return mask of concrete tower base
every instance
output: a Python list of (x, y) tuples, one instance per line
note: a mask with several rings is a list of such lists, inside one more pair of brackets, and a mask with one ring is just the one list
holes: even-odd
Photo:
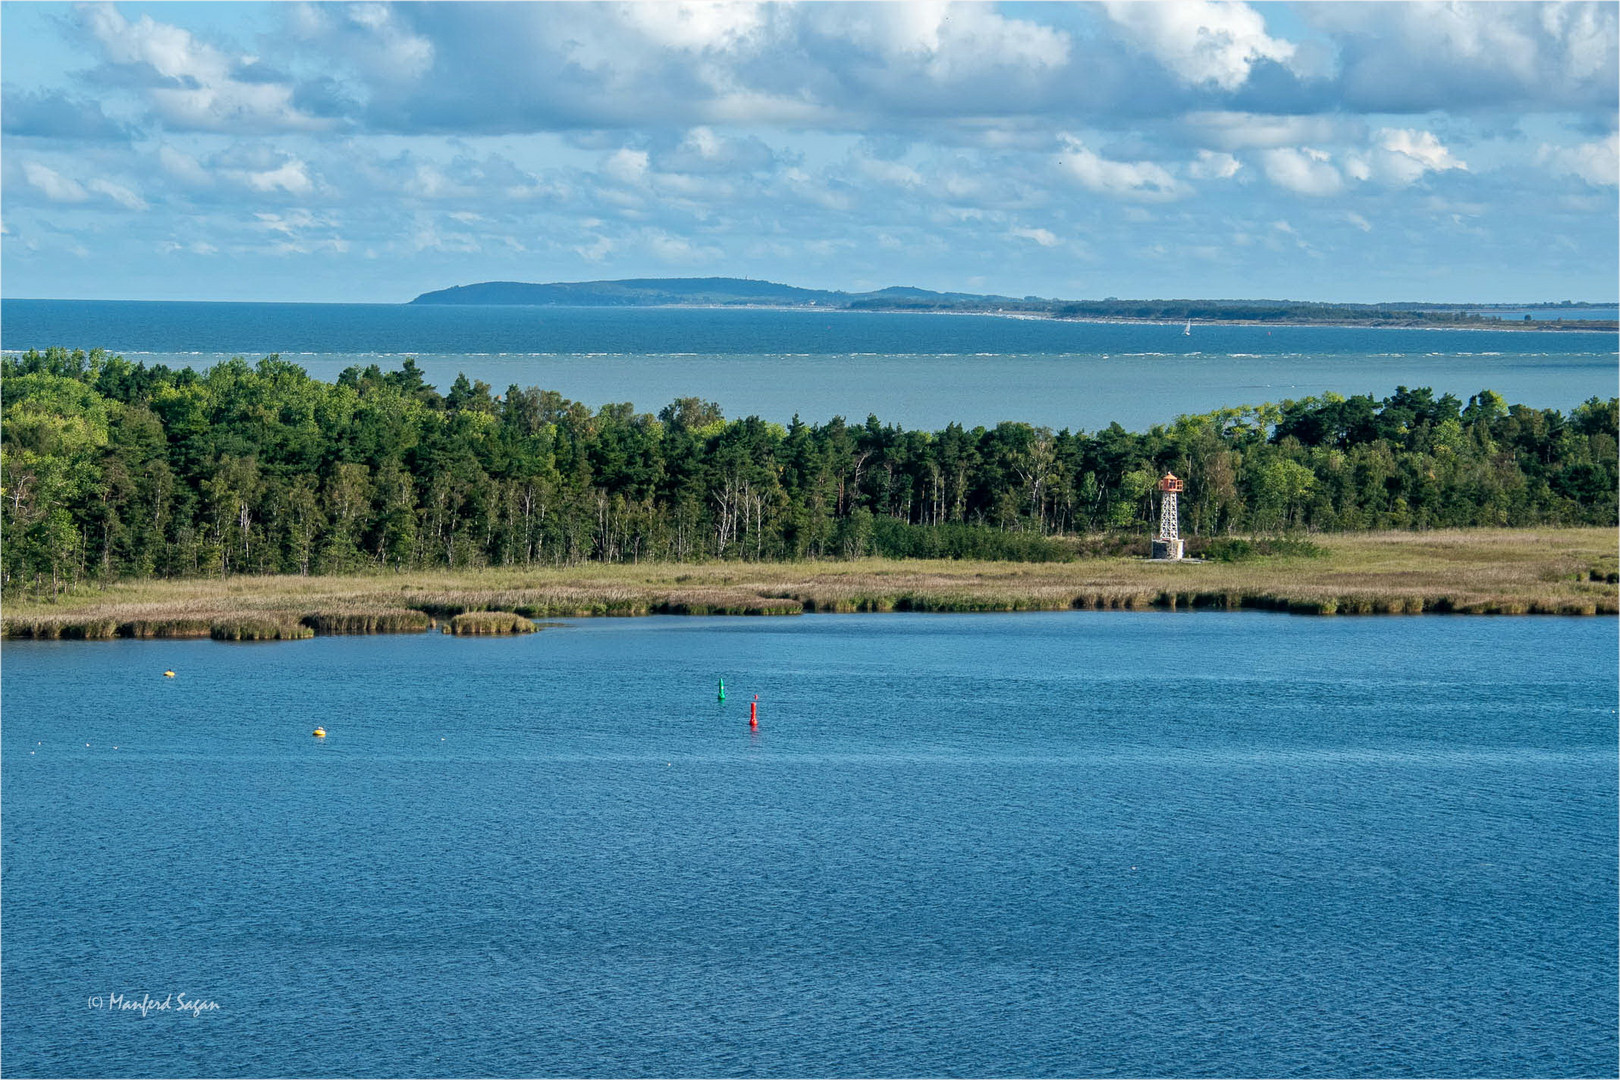
[(1180, 560), (1184, 558), (1184, 541), (1180, 539), (1154, 539), (1151, 544), (1151, 558), (1155, 560)]

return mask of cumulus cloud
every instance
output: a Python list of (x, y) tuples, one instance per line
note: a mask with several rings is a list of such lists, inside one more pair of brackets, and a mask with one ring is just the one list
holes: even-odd
[(1310, 148), (1274, 148), (1261, 152), (1260, 159), (1264, 174), (1273, 184), (1298, 194), (1315, 197), (1330, 196), (1340, 192), (1344, 185), (1343, 177), (1326, 152)]
[(1617, 65), (1617, 8), (1609, 3), (1540, 4), (1431, 2), (1390, 4), (1302, 4), (1300, 14), (1333, 39), (1340, 53), (1342, 101), (1347, 107), (1372, 111), (1419, 112), (1434, 109), (1536, 104), (1544, 108), (1612, 105), (1620, 69)]
[(989, 5), (977, 3), (944, 3), (931, 0), (917, 2), (873, 5), (841, 4), (814, 6), (808, 11), (809, 25), (822, 35), (853, 45), (873, 48), (890, 62), (913, 68), (935, 82), (948, 82), (999, 68), (1017, 70), (1058, 69), (1068, 60), (1071, 40), (1067, 32), (1026, 20), (1005, 17)]
[(1174, 3), (1140, 3), (1129, 0), (1112, 0), (1104, 5), (1109, 18), (1118, 25), (1125, 38), (1152, 57), (1185, 84), (1192, 86), (1209, 85), (1230, 91), (1244, 85), (1255, 65), (1265, 60), (1286, 65), (1296, 53), (1295, 44), (1269, 35), (1262, 15), (1246, 4), (1232, 0), (1184, 0)]
[[(890, 277), (873, 260), (909, 258), (942, 268), (975, 264), (998, 291), (1012, 274), (1074, 263), (1083, 235), (1099, 257), (1195, 259), (1190, 234), (1226, 250), (1298, 249), (1296, 236), (1255, 215), (1253, 199), (1291, 194), (1289, 219), (1320, 246), (1384, 248), (1469, 206), (1526, 233), (1568, 226), (1534, 214), (1586, 214), (1598, 236), (1613, 222), (1616, 8), (1607, 4), (1277, 6), (1203, 0), (1164, 5), (824, 4), (284, 4), (224, 20), (189, 16), (190, 8), (85, 7), (50, 25), (81, 55), (38, 85), (4, 87), (6, 209), (26, 237), (67, 250), (67, 233), (110, 248), (123, 230), (142, 256), (166, 242), (179, 269), (205, 236), (219, 251), (331, 259), (348, 243), (369, 274), (388, 263), (515, 277), (533, 266), (573, 266), (597, 276), (703, 263), (813, 268), (831, 282)], [(1017, 289), (1062, 295), (1066, 268)], [(1172, 214), (1141, 207), (1179, 199)], [(26, 247), (7, 234), (8, 261)], [(528, 245), (530, 260), (500, 262)]]
[(1236, 175), (1242, 168), (1242, 163), (1234, 156), (1228, 153), (1211, 151), (1206, 149), (1200, 149), (1196, 160), (1188, 165), (1187, 170), (1189, 176), (1195, 179), (1228, 179)]
[(1010, 229), (1008, 235), (1017, 238), (1029, 240), (1042, 247), (1053, 247), (1059, 244), (1061, 240), (1054, 234), (1045, 228), (1015, 227)]
[(1105, 159), (1087, 148), (1077, 139), (1066, 137), (1065, 142), (1067, 148), (1058, 161), (1059, 167), (1090, 191), (1115, 197), (1145, 200), (1163, 200), (1177, 198), (1185, 193), (1184, 188), (1164, 166), (1148, 161), (1127, 162)]
[(756, 136), (734, 137), (718, 132), (709, 126), (701, 125), (689, 129), (679, 143), (671, 149), (656, 152), (656, 165), (662, 171), (695, 174), (724, 174), (742, 172), (763, 172), (773, 170), (779, 162), (777, 156), (767, 144)]
[(1615, 187), (1620, 184), (1620, 133), (1611, 132), (1606, 138), (1569, 147), (1541, 146), (1538, 156), (1540, 161), (1551, 166), (1555, 173), (1575, 176), (1595, 187)]
[(1454, 157), (1432, 132), (1405, 129), (1383, 129), (1375, 134), (1372, 147), (1364, 153), (1350, 155), (1345, 168), (1357, 179), (1375, 179), (1394, 186), (1409, 186), (1427, 173), (1467, 169), (1466, 163)]
[(210, 131), (319, 130), (329, 123), (301, 112), (292, 104), (293, 88), (287, 83), (255, 71), (254, 58), (229, 55), (193, 36), (188, 30), (144, 16), (132, 23), (109, 3), (80, 8), (81, 23), (89, 38), (98, 46), (104, 63), (101, 78), (137, 89), (166, 127)]

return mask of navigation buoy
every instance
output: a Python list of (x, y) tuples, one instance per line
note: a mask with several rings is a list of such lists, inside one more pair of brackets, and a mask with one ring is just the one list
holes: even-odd
[(166, 670), (163, 674), (165, 678), (174, 678), (176, 673), (172, 670)]
[(756, 694), (753, 701), (750, 704), (750, 727), (757, 730), (758, 726), (757, 713), (757, 709), (758, 695)]
[(725, 688), (723, 678), (718, 680), (718, 700), (723, 702), (725, 699)]
[(326, 737), (326, 733), (323, 727), (316, 727), (312, 733), (313, 736), (317, 738), (322, 738)]

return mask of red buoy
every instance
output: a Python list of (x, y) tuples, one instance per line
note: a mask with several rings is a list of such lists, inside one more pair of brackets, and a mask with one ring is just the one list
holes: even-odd
[(751, 729), (757, 729), (758, 725), (757, 714), (757, 706), (758, 696), (754, 695), (754, 699), (750, 704), (750, 725)]

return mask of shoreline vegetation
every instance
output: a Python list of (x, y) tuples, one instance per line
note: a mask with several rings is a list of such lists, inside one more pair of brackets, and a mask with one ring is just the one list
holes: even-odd
[[(485, 282), (426, 292), (408, 302), (413, 305), (675, 307), (989, 315), (1080, 322), (1170, 324), (1187, 320), (1205, 325), (1270, 325), (1404, 328), (1547, 330), (1615, 332), (1620, 326), (1614, 319), (1584, 317), (1607, 306), (1587, 303), (1477, 304), (1400, 303), (1356, 304), (1297, 301), (1211, 299), (1081, 300), (943, 292), (907, 287), (893, 287), (862, 293), (802, 288), (753, 279), (725, 278), (667, 278), (545, 283)], [(1534, 319), (1530, 313), (1557, 313), (1554, 319)]]
[(1166, 563), (1119, 555), (1046, 563), (989, 561), (868, 559), (812, 562), (591, 564), (560, 568), (492, 568), (310, 577), (285, 575), (117, 582), (64, 595), (56, 602), (8, 602), (2, 632), (9, 639), (201, 638), (238, 641), (295, 639), (328, 634), (423, 632), (502, 634), (532, 632), (535, 619), (596, 616), (691, 615), (786, 615), (874, 612), (999, 612), (1079, 610), (1259, 610), (1321, 615), (1430, 613), (1604, 615), (1620, 613), (1615, 532), (1608, 527), (1339, 534), (1234, 561)]
[[(1424, 594), (1337, 589), (1294, 595), (1291, 577), (1180, 591), (1181, 578), (1087, 576), (1109, 559), (1143, 554), (1159, 522), (1158, 478), (1172, 471), (1187, 484), (1179, 519), (1191, 553), (1222, 564), (1308, 558), (1343, 538), (1395, 530), (1613, 528), (1620, 522), (1620, 399), (1590, 399), (1567, 412), (1513, 405), (1486, 389), (1467, 400), (1399, 386), (1389, 397), (1331, 395), (1213, 411), (1130, 433), (1117, 424), (1089, 433), (1013, 422), (919, 432), (880, 422), (727, 420), (716, 403), (681, 397), (655, 415), (623, 402), (592, 409), (535, 386), (500, 392), (462, 375), (441, 395), (408, 357), (398, 371), (352, 366), (330, 384), (277, 357), (223, 362), (204, 372), (138, 364), (104, 353), (53, 349), (0, 358), (5, 410), (0, 440), (0, 590), (9, 608), (150, 581), (531, 573), (537, 581), (589, 581), (590, 566), (789, 566), (766, 592), (687, 596), (643, 581), (631, 595), (512, 601), (538, 615), (577, 611), (1018, 610), (1028, 607), (1242, 605), (1341, 610), (1592, 610), (1604, 598), (1474, 588), (1467, 577), (1439, 580)], [(72, 631), (95, 636), (180, 632), (255, 639), (364, 628), (367, 617), (414, 627), (404, 609), (444, 618), (483, 609), (365, 602), (357, 607), (321, 603), (262, 624), (207, 611), (207, 625), (155, 628), (137, 616)], [(877, 558), (944, 567), (911, 592), (878, 580), (866, 594), (818, 591), (838, 567)], [(960, 568), (993, 564), (1061, 564), (1029, 595), (969, 587)]]

